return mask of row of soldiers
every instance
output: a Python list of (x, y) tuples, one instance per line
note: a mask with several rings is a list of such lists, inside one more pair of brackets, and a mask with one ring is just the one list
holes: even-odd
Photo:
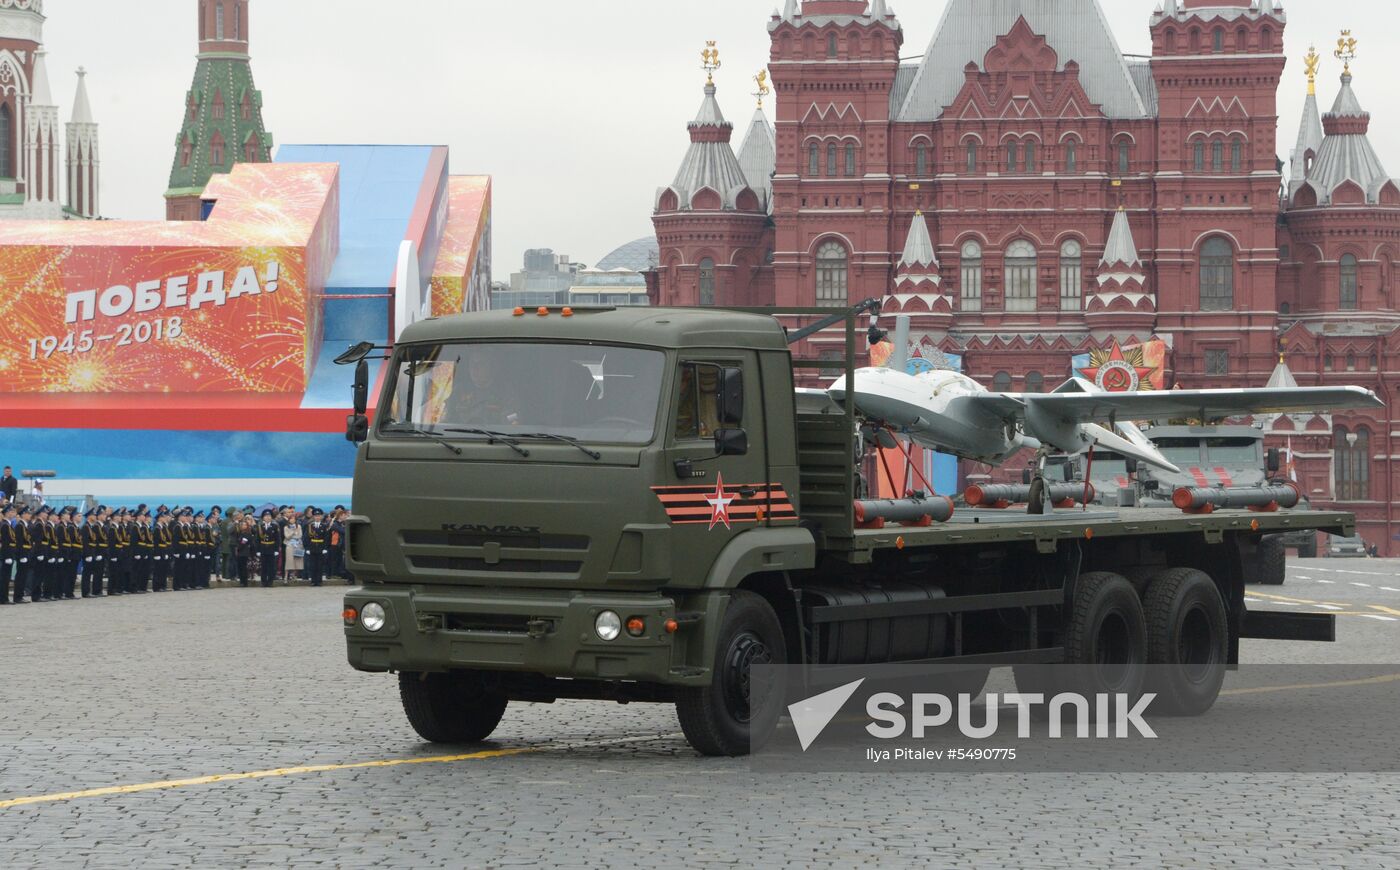
[[(220, 535), (204, 513), (186, 509), (178, 511), (98, 507), (85, 513), (79, 525), (77, 508), (32, 510), (12, 503), (5, 506), (0, 527), (0, 604), (10, 604), (9, 589), (12, 579), (14, 603), (94, 597), (164, 591), (209, 588)], [(250, 536), (250, 547), (256, 551), (262, 566), (262, 585), (271, 587), (283, 541), (282, 529), (272, 520), (273, 512), (267, 509)]]

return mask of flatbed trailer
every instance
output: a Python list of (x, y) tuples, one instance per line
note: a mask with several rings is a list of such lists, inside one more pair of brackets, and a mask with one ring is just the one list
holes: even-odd
[[(688, 740), (705, 754), (742, 754), (772, 733), (779, 710), (750, 707), (749, 676), (754, 664), (805, 664), (816, 685), (827, 670), (888, 663), (952, 665), (964, 670), (957, 688), (977, 694), (993, 666), (1012, 665), (1024, 690), (1048, 690), (1043, 664), (1114, 664), (1085, 690), (1141, 692), (1149, 664), (1180, 670), (1180, 677), (1153, 687), (1176, 713), (1202, 713), (1214, 703), (1225, 668), (1239, 661), (1240, 639), (1333, 640), (1336, 620), (1328, 615), (1250, 612), (1243, 596), (1263, 536), (1303, 528), (1351, 535), (1355, 517), (1344, 513), (1223, 511), (1195, 516), (1171, 509), (1063, 509), (1040, 515), (962, 508), (949, 521), (867, 528), (855, 519), (870, 431), (848, 406), (798, 402), (794, 388), (804, 371), (857, 366), (857, 314), (834, 326), (846, 359), (794, 359), (785, 329), (831, 310), (542, 309), (435, 319), (408, 328), (394, 350), (376, 426), (352, 418), (348, 433), (360, 440), (352, 517), (348, 520), (347, 564), (363, 587), (346, 594), (344, 619), (349, 661), (357, 670), (397, 673), (405, 712), (417, 731), (431, 742), (472, 742), (490, 735), (509, 702), (581, 698), (675, 703)], [(452, 416), (452, 396), (474, 383), (482, 349), (527, 369), (543, 359), (550, 369), (528, 372), (492, 397), (499, 422)], [(445, 384), (430, 379), (446, 365), (453, 371)]]

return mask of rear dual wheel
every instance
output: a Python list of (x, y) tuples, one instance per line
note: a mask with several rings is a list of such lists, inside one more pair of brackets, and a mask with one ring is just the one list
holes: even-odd
[(1148, 586), (1144, 604), (1147, 620), (1147, 653), (1151, 669), (1148, 689), (1159, 695), (1153, 704), (1154, 711), (1170, 715), (1193, 716), (1206, 712), (1218, 698), (1227, 664), (1228, 627), (1225, 607), (1217, 586), (1208, 575), (1196, 569), (1176, 568), (1161, 573)]

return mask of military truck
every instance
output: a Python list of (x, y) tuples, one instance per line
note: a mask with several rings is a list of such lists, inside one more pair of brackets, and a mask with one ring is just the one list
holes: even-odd
[[(1139, 504), (1164, 506), (1170, 503), (1175, 490), (1182, 487), (1262, 487), (1277, 479), (1281, 471), (1281, 456), (1277, 448), (1266, 448), (1264, 431), (1256, 427), (1237, 425), (1189, 426), (1184, 424), (1150, 427), (1144, 433), (1171, 462), (1182, 469), (1179, 475), (1126, 460), (1120, 456), (1095, 457), (1092, 478), (1100, 499), (1115, 500), (1122, 486), (1134, 489), (1133, 501)], [(1296, 549), (1300, 557), (1317, 556), (1316, 532), (1303, 529), (1278, 535), (1265, 536), (1259, 549), (1256, 582), (1267, 585), (1283, 585), (1286, 575), (1286, 549)], [(1309, 510), (1310, 506), (1304, 498), (1294, 510)]]
[[(795, 396), (796, 375), (856, 369), (859, 311), (547, 307), (427, 319), (406, 328), (392, 349), (372, 424), (367, 414), (369, 344), (350, 349), (339, 361), (356, 365), (355, 409), (346, 432), (358, 445), (346, 563), (361, 586), (345, 595), (343, 619), (350, 665), (361, 671), (395, 673), (407, 720), (428, 742), (471, 743), (490, 736), (510, 703), (586, 699), (674, 704), (686, 738), (700, 753), (737, 756), (764, 742), (779, 722), (780, 704), (753, 702), (751, 668), (766, 663), (803, 665), (816, 682), (821, 666), (919, 662), (958, 666), (957, 690), (978, 694), (992, 666), (1014, 666), (1022, 690), (1054, 693), (1046, 663), (1092, 664), (1084, 692), (1137, 693), (1147, 664), (1166, 664), (1174, 677), (1155, 688), (1159, 707), (1196, 715), (1211, 707), (1243, 637), (1332, 641), (1335, 621), (1328, 615), (1249, 611), (1244, 585), (1264, 536), (1303, 527), (1352, 534), (1354, 516), (1332, 512), (1186, 515), (1176, 510), (1053, 512), (1041, 516), (961, 509), (947, 522), (857, 521), (868, 433), (852, 408)], [(795, 356), (791, 341), (824, 338), (808, 359)]]

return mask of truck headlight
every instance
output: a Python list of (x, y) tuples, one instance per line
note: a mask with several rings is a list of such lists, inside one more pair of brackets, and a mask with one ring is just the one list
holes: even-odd
[(364, 604), (361, 610), (361, 625), (370, 632), (376, 632), (382, 629), (386, 622), (386, 615), (384, 607), (375, 601)]
[(620, 634), (622, 627), (621, 617), (613, 611), (603, 611), (595, 619), (595, 631), (598, 637), (605, 641), (615, 640)]

